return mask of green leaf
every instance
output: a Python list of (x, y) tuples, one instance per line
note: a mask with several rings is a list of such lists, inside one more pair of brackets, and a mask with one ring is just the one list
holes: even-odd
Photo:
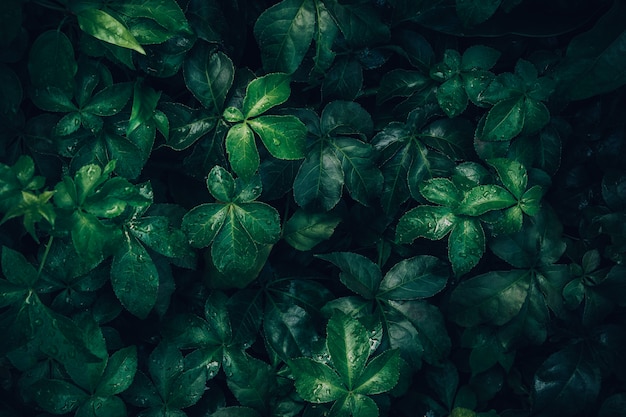
[(414, 93), (426, 87), (430, 82), (430, 78), (418, 71), (414, 71), (401, 69), (395, 69), (383, 74), (377, 94), (376, 99), (377, 104), (382, 104), (395, 97), (409, 97)]
[(456, 210), (456, 214), (462, 214), (472, 216), (479, 216), (493, 210), (501, 210), (515, 205), (517, 201), (511, 193), (502, 187), (497, 185), (480, 185), (471, 189), (466, 193), (464, 198)]
[(598, 368), (586, 358), (585, 349), (579, 344), (554, 353), (547, 358), (535, 372), (532, 389), (533, 408), (538, 411), (550, 412), (555, 410), (566, 415), (575, 415), (581, 410), (587, 409), (589, 405), (595, 402), (600, 390), (601, 376)]
[(17, 37), (20, 32), (22, 20), (23, 20), (22, 5), (21, 0), (10, 0), (3, 3), (0, 7), (0, 31), (0, 44), (4, 45), (8, 45)]
[(134, 315), (140, 318), (146, 318), (156, 303), (159, 286), (159, 274), (150, 256), (142, 245), (133, 237), (126, 232), (124, 242), (114, 256), (111, 268), (111, 282), (116, 295), (124, 307)]
[(488, 20), (496, 11), (503, 0), (456, 0), (456, 11), (465, 26), (470, 27)]
[(229, 207), (222, 204), (206, 203), (193, 208), (183, 217), (182, 226), (182, 230), (188, 235), (190, 244), (195, 247), (200, 248), (206, 247), (210, 245), (220, 231), (222, 226), (226, 220)]
[(524, 112), (525, 101), (523, 98), (515, 97), (502, 100), (495, 104), (487, 114), (484, 125), (480, 134), (481, 139), (487, 141), (506, 141), (511, 139), (521, 133), (525, 122), (525, 110)]
[(466, 120), (461, 118), (449, 119), (442, 118), (433, 122), (420, 131), (419, 137), (426, 145), (436, 149), (455, 160), (468, 160), (473, 151), (473, 143), (471, 139), (473, 136), (473, 125)]
[(315, 66), (315, 71), (319, 73), (324, 74), (330, 67), (336, 55), (332, 48), (339, 33), (338, 27), (323, 2), (315, 1), (314, 3), (317, 22), (317, 29), (314, 34), (315, 38), (315, 55), (313, 59)]
[(370, 395), (383, 393), (389, 391), (397, 384), (400, 374), (400, 356), (398, 350), (395, 349), (391, 350), (387, 350), (371, 360), (367, 365), (355, 386), (354, 392), (360, 394)]
[(452, 264), (452, 267), (457, 277), (470, 271), (473, 267), (477, 265), (485, 251), (485, 238), (484, 231), (479, 221), (475, 219), (466, 219), (456, 223), (449, 236), (448, 249), (448, 256)]
[(87, 394), (76, 386), (66, 381), (53, 379), (43, 379), (36, 382), (33, 387), (35, 394), (35, 399), (40, 407), (46, 411), (55, 414), (65, 414), (74, 411), (81, 403), (87, 399)]
[(144, 55), (147, 53), (127, 28), (118, 20), (109, 14), (102, 10), (91, 8), (80, 11), (77, 16), (80, 29), (86, 33), (98, 39), (111, 44), (136, 51)]
[(102, 415), (109, 417), (122, 417), (128, 414), (125, 403), (121, 398), (113, 396), (114, 397), (91, 397), (78, 408), (74, 417), (98, 417)]
[(425, 199), (435, 204), (438, 204), (449, 207), (455, 207), (460, 203), (463, 197), (459, 189), (455, 186), (453, 182), (446, 178), (432, 178), (421, 183), (419, 187), (420, 192)]
[(324, 363), (317, 362), (309, 358), (297, 358), (289, 361), (289, 366), (293, 373), (295, 378), (295, 386), (298, 393), (302, 398), (309, 402), (316, 403), (324, 403), (334, 401), (346, 393), (341, 380), (334, 370)]
[(235, 181), (230, 173), (225, 169), (219, 166), (215, 166), (209, 173), (206, 181), (208, 190), (215, 199), (222, 202), (232, 202), (235, 197)]
[(182, 353), (172, 345), (164, 341), (157, 345), (149, 356), (148, 367), (156, 392), (163, 400), (167, 400), (174, 380), (184, 371), (184, 363)]
[(1, 262), (2, 272), (5, 278), (11, 283), (26, 288), (32, 287), (38, 279), (38, 273), (34, 266), (28, 262), (22, 254), (5, 246), (2, 247)]
[(491, 166), (495, 168), (502, 183), (513, 195), (516, 199), (520, 199), (526, 188), (528, 180), (527, 170), (522, 164), (516, 161), (504, 158), (495, 158), (487, 161)]
[(73, 80), (77, 70), (77, 64), (74, 57), (74, 49), (70, 40), (61, 31), (51, 30), (43, 33), (37, 37), (30, 49), (28, 63), (28, 70), (31, 81), (36, 90), (43, 89), (57, 89), (67, 95), (71, 94), (73, 90)]
[(336, 311), (330, 319), (327, 326), (327, 347), (334, 366), (346, 387), (350, 390), (358, 388), (356, 384), (362, 373), (369, 355), (369, 341), (367, 329), (356, 319), (342, 312)]
[(349, 100), (354, 100), (358, 95), (363, 85), (363, 71), (361, 65), (357, 60), (350, 57), (342, 57), (335, 60), (335, 62), (329, 70), (325, 74), (321, 89), (324, 100), (336, 99)]
[(118, 83), (104, 88), (97, 93), (83, 106), (82, 111), (91, 113), (98, 116), (111, 116), (120, 112), (129, 100), (132, 91), (130, 83)]
[(280, 237), (280, 218), (278, 212), (271, 206), (265, 203), (256, 202), (244, 203), (237, 205), (232, 208), (235, 213), (236, 217), (246, 229), (251, 238), (257, 243), (266, 244), (272, 244), (277, 242)]
[(364, 205), (369, 205), (375, 197), (379, 195), (382, 189), (383, 181), (382, 173), (378, 169), (373, 163), (373, 148), (368, 144), (352, 138), (338, 138), (333, 143), (333, 149), (339, 160), (341, 161), (344, 174), (345, 184), (352, 198)]
[(111, 254), (112, 247), (121, 236), (119, 229), (112, 226), (105, 225), (92, 214), (76, 211), (71, 218), (73, 223), (71, 233), (72, 240), (77, 253), (83, 257), (89, 262), (98, 263)]
[(137, 350), (135, 346), (130, 346), (116, 351), (109, 359), (103, 375), (96, 389), (96, 394), (105, 397), (119, 394), (129, 388), (137, 370)]
[(294, 73), (299, 66), (308, 50), (315, 33), (315, 25), (316, 17), (315, 2), (311, 0), (284, 0), (265, 10), (259, 17), (254, 26), (254, 35), (261, 48), (261, 55), (264, 69), (268, 72), (275, 72)]
[(250, 407), (262, 412), (269, 408), (270, 393), (275, 387), (275, 377), (273, 371), (269, 365), (262, 361), (241, 352), (233, 351), (227, 351), (223, 363), (224, 370), (227, 376), (227, 381), (228, 387), (240, 404)]
[(330, 136), (337, 137), (340, 135), (359, 135), (364, 142), (371, 136), (373, 129), (373, 122), (371, 116), (360, 104), (350, 101), (336, 100), (326, 105), (323, 110), (320, 119), (320, 128), (322, 136)]
[[(183, 150), (188, 148), (204, 136), (216, 128), (216, 123), (217, 117), (210, 114), (204, 109), (195, 110), (180, 103), (175, 103), (169, 102), (160, 104), (159, 107), (163, 112), (167, 119), (169, 125), (167, 129), (166, 145), (175, 150)], [(159, 113), (158, 109), (154, 115), (155, 119)]]
[(344, 175), (340, 161), (332, 150), (326, 147), (322, 147), (321, 150), (315, 148), (310, 151), (303, 163), (300, 167), (293, 184), (294, 196), (296, 203), (301, 207), (305, 209), (322, 209), (326, 211), (330, 210), (338, 203), (341, 198), (344, 181)]
[(158, 92), (143, 83), (142, 80), (138, 80), (134, 86), (133, 101), (129, 123), (126, 132), (127, 136), (136, 131), (140, 126), (145, 124), (154, 117), (155, 110), (162, 92)]
[(307, 132), (306, 126), (296, 117), (291, 115), (264, 115), (248, 121), (249, 126), (258, 134), (270, 154), (276, 158), (290, 160), (301, 159), (306, 156), (306, 145), (305, 141)]
[(443, 207), (423, 205), (414, 208), (403, 214), (398, 223), (396, 230), (396, 240), (400, 243), (410, 243), (419, 237), (424, 237), (433, 240), (440, 240), (450, 232), (457, 222), (457, 218), (448, 207)]
[(377, 292), (382, 279), (382, 274), (379, 267), (367, 258), (359, 254), (347, 252), (335, 252), (324, 255), (318, 255), (318, 257), (332, 263), (341, 269), (340, 278), (342, 283), (351, 290), (367, 299), (373, 299)]
[(283, 103), (288, 99), (291, 92), (290, 85), (290, 75), (282, 73), (271, 73), (253, 80), (247, 87), (245, 96), (242, 105), (242, 111), (246, 119), (254, 117), (259, 115), (274, 107)]
[[(496, 49), (481, 45), (474, 45), (464, 50), (461, 60), (461, 69), (467, 72), (479, 70), (489, 70), (494, 66), (501, 55), (501, 52)], [(498, 0), (488, 0), (491, 1), (500, 1)], [(464, 77), (469, 74), (465, 73)]]
[(375, 297), (390, 300), (413, 300), (430, 297), (442, 291), (446, 284), (449, 276), (449, 271), (447, 266), (438, 259), (432, 256), (426, 255), (422, 255), (400, 261), (389, 270), (382, 281)]
[(310, 250), (318, 244), (330, 238), (333, 234), (336, 227), (341, 221), (341, 217), (331, 213), (308, 212), (299, 208), (286, 223), (283, 232), (283, 237), (287, 243), (296, 249), (302, 251), (306, 251)]
[(377, 43), (382, 43), (389, 39), (390, 35), (390, 28), (380, 20), (380, 14), (375, 9), (368, 4), (361, 4), (357, 3), (349, 4), (343, 4), (336, 0), (332, 0), (324, 3), (333, 17), (349, 45), (355, 48), (362, 46), (370, 46)]
[(460, 76), (456, 76), (446, 81), (437, 88), (436, 94), (439, 104), (448, 117), (453, 118), (463, 113), (467, 106), (468, 102), (468, 97), (466, 93)]
[(233, 63), (229, 57), (220, 51), (214, 52), (206, 46), (200, 46), (195, 48), (186, 56), (183, 68), (183, 74), (187, 87), (203, 106), (208, 109), (213, 113), (218, 114), (222, 112), (226, 97), (233, 83), (234, 79), (235, 71)]
[(500, 326), (508, 322), (516, 316), (526, 301), (532, 275), (528, 270), (513, 270), (511, 271), (494, 271), (483, 274), (462, 282), (452, 291), (450, 302), (450, 317), (458, 324), (465, 327), (469, 327), (487, 323)]
[(226, 138), (226, 148), (228, 155), (229, 161), (234, 172), (240, 177), (247, 179), (251, 177), (258, 169), (260, 162), (260, 157), (256, 145), (253, 132), (250, 128), (247, 123), (241, 123), (233, 126), (229, 129)]
[(115, 3), (113, 7), (123, 15), (134, 17), (148, 18), (154, 21), (169, 31), (175, 33), (181, 31), (192, 33), (183, 11), (175, 0), (130, 0), (118, 3)]

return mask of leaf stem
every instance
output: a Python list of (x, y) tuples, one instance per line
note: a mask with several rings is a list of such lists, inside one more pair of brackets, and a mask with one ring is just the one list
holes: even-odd
[(44, 253), (39, 265), (37, 277), (39, 278), (40, 277), (43, 270), (43, 268), (47, 259), (51, 246), (54, 240), (54, 236), (50, 234), (50, 236), (47, 243), (45, 247)]

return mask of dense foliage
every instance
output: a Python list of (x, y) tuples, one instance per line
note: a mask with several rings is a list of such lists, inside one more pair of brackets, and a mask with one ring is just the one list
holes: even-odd
[(0, 416), (55, 415), (122, 417), (388, 416), (469, 417), (623, 416), (626, 405), (626, 177), (625, 165), (626, 3), (622, 0), (281, 0), (2, 0), (0, 7)]

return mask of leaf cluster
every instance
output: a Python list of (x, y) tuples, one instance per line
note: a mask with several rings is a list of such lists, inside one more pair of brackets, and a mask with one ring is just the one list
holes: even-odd
[(625, 146), (626, 30), (624, 1), (425, 0), (2, 0), (0, 14), (0, 416), (279, 417), (369, 417), (384, 416), (477, 417), (621, 416), (626, 405), (626, 268), (626, 173), (622, 165)]

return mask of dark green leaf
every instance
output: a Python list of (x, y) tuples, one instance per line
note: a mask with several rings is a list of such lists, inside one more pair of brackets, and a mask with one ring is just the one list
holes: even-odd
[(276, 72), (293, 73), (299, 66), (308, 50), (314, 35), (316, 17), (314, 0), (284, 0), (279, 3), (265, 10), (256, 21), (254, 28), (254, 34), (261, 48), (264, 69), (268, 72)]
[(526, 188), (528, 177), (526, 168), (520, 163), (516, 161), (503, 158), (489, 159), (487, 162), (496, 169), (499, 177), (503, 184), (513, 195), (516, 199), (520, 199)]
[(306, 156), (305, 150), (306, 146), (305, 141), (307, 131), (305, 126), (297, 117), (290, 115), (264, 115), (248, 121), (249, 126), (258, 134), (268, 151), (276, 158), (290, 160), (301, 159)]
[(382, 189), (383, 181), (382, 173), (378, 169), (373, 163), (373, 148), (368, 144), (352, 138), (340, 138), (333, 141), (333, 148), (338, 159), (341, 161), (344, 174), (345, 184), (352, 198), (364, 205), (368, 205), (373, 199), (379, 195)]
[(462, 282), (453, 290), (450, 302), (450, 314), (452, 319), (460, 325), (467, 327), (475, 326), (480, 324), (487, 323), (498, 325), (503, 325), (515, 317), (519, 312), (527, 298), (529, 286), (531, 282), (532, 274), (524, 270), (514, 270), (510, 271), (495, 271), (486, 273)]
[(130, 118), (126, 133), (128, 136), (142, 125), (146, 124), (153, 117), (156, 107), (161, 95), (161, 92), (157, 92), (152, 88), (143, 84), (140, 80), (135, 83), (134, 88), (133, 101)]
[(123, 245), (118, 250), (114, 256), (111, 268), (111, 282), (116, 295), (124, 307), (133, 314), (140, 318), (145, 318), (155, 305), (158, 293), (159, 281), (159, 274), (150, 256), (142, 245), (133, 237), (126, 233)]
[(221, 204), (206, 203), (196, 207), (191, 210), (184, 216), (182, 224), (182, 229), (187, 235), (192, 246), (200, 248), (209, 246), (213, 241), (224, 223), (228, 212), (228, 207)]
[(467, 160), (472, 153), (473, 144), (471, 139), (473, 135), (471, 123), (461, 118), (453, 119), (439, 119), (430, 124), (424, 129), (420, 131), (419, 136), (422, 141), (427, 145), (438, 150), (451, 158), (455, 160)]
[[(498, 50), (482, 45), (474, 45), (464, 50), (461, 60), (461, 67), (464, 71), (487, 70), (491, 69), (495, 65), (501, 54)], [(488, 0), (491, 2), (498, 2), (501, 0)], [(469, 0), (469, 2), (478, 3), (474, 0)], [(466, 0), (458, 0), (462, 2)]]
[(598, 369), (586, 359), (582, 345), (570, 347), (552, 354), (543, 363), (535, 373), (532, 389), (533, 400), (533, 406), (535, 410), (551, 411), (555, 410), (566, 415), (574, 415), (585, 409), (595, 401), (600, 389), (600, 374)]
[(250, 407), (262, 412), (268, 408), (269, 398), (269, 394), (275, 386), (275, 381), (273, 371), (268, 364), (244, 353), (232, 351), (225, 354), (223, 365), (227, 378), (228, 387), (240, 404)]
[(28, 69), (31, 81), (35, 89), (40, 89), (55, 88), (68, 95), (73, 91), (73, 78), (77, 71), (77, 64), (74, 58), (74, 50), (71, 42), (61, 31), (53, 30), (49, 30), (39, 35), (31, 47), (28, 62)]
[(114, 353), (108, 360), (107, 366), (96, 390), (97, 394), (104, 397), (109, 396), (116, 395), (126, 390), (131, 384), (137, 370), (137, 350), (135, 346), (129, 346), (129, 347), (121, 349)]
[(213, 197), (217, 200), (223, 202), (232, 202), (235, 197), (235, 181), (230, 173), (220, 166), (215, 166), (209, 173), (206, 181), (207, 183), (207, 187)]
[(308, 251), (323, 241), (329, 239), (332, 235), (336, 227), (341, 221), (340, 217), (331, 213), (326, 213), (308, 212), (299, 208), (286, 223), (283, 232), (283, 237), (287, 243), (296, 249), (302, 251)]
[(363, 82), (363, 75), (362, 68), (357, 60), (349, 57), (342, 57), (335, 60), (334, 65), (326, 72), (322, 86), (322, 93), (325, 100), (337, 99), (352, 100), (356, 98), (362, 88)]
[(317, 24), (317, 29), (314, 34), (315, 44), (315, 55), (313, 59), (315, 64), (315, 70), (320, 73), (325, 73), (332, 64), (336, 54), (332, 49), (336, 38), (339, 34), (339, 30), (334, 20), (323, 2), (316, 1), (314, 2)]
[(191, 30), (183, 12), (178, 4), (175, 0), (131, 0), (120, 3), (116, 3), (115, 7), (122, 14), (127, 16), (147, 18), (155, 21), (170, 32), (174, 32), (183, 31), (190, 32)]
[(222, 111), (227, 94), (233, 83), (235, 70), (232, 62), (229, 57), (220, 51), (212, 52), (210, 48), (205, 46), (193, 48), (191, 53), (186, 56), (185, 62), (183, 68), (183, 72), (186, 84), (189, 89), (203, 106), (213, 113), (218, 115)]
[(379, 13), (368, 4), (364, 3), (343, 4), (335, 0), (331, 0), (324, 3), (335, 19), (340, 29), (347, 41), (352, 47), (367, 46), (371, 46), (371, 43), (381, 43), (386, 41), (390, 36), (390, 28), (381, 21)]
[(341, 269), (342, 272), (340, 278), (342, 283), (351, 290), (367, 299), (373, 299), (377, 292), (382, 279), (382, 275), (379, 267), (367, 258), (358, 254), (346, 252), (337, 252), (324, 255), (318, 255), (319, 258), (329, 261)]
[(52, 379), (44, 380), (43, 379), (36, 382), (33, 388), (35, 393), (35, 399), (41, 408), (48, 412), (55, 414), (66, 414), (76, 409), (81, 403), (87, 399), (87, 394), (77, 387), (66, 381)]
[(165, 400), (169, 397), (170, 388), (173, 382), (183, 371), (184, 364), (181, 352), (172, 345), (166, 342), (162, 342), (157, 345), (149, 356), (148, 367), (153, 382), (158, 394)]
[(458, 14), (464, 25), (470, 27), (485, 21), (491, 17), (499, 7), (502, 0), (490, 0), (486, 1), (482, 0), (456, 0), (456, 9)]
[(159, 107), (167, 118), (169, 125), (168, 130), (168, 135), (166, 138), (166, 145), (176, 150), (183, 150), (191, 146), (199, 139), (211, 131), (215, 127), (216, 117), (208, 114), (203, 110), (195, 110), (185, 106), (180, 103), (170, 103), (161, 104)]
[(94, 397), (92, 396), (77, 409), (76, 412), (75, 417), (98, 417), (102, 415), (109, 417), (123, 417), (127, 415), (127, 411), (125, 403), (120, 398), (115, 396), (111, 397)]
[(94, 95), (81, 110), (99, 116), (111, 116), (116, 114), (121, 111), (128, 101), (132, 91), (130, 83), (118, 83), (105, 88)]
[(430, 297), (438, 293), (445, 287), (449, 274), (448, 267), (436, 258), (428, 255), (423, 255), (407, 259), (398, 263), (391, 268), (384, 277), (376, 294), (376, 297), (391, 300), (412, 300)]
[(77, 15), (79, 25), (81, 30), (94, 37), (105, 42), (118, 46), (134, 50), (145, 55), (145, 51), (128, 29), (118, 20), (103, 10), (93, 8), (89, 8), (79, 12)]
[(321, 134), (329, 136), (348, 135), (359, 135), (363, 140), (367, 140), (371, 136), (373, 129), (373, 122), (370, 114), (358, 103), (349, 101), (337, 100), (325, 106), (320, 118), (320, 126)]
[(413, 94), (413, 93), (422, 89), (430, 83), (430, 78), (418, 71), (413, 71), (401, 69), (394, 69), (384, 74), (380, 82), (380, 86), (376, 98), (377, 104), (382, 104), (395, 97), (408, 97)]
[(339, 201), (341, 197), (344, 181), (344, 175), (340, 161), (332, 150), (326, 147), (322, 147), (321, 150), (315, 149), (311, 150), (298, 171), (293, 185), (295, 202), (301, 207), (307, 209), (322, 209), (327, 211), (333, 208)]
[(32, 287), (38, 279), (38, 273), (34, 266), (28, 262), (22, 254), (3, 245), (2, 250), (1, 259), (2, 273), (7, 280), (13, 284), (26, 288)]

